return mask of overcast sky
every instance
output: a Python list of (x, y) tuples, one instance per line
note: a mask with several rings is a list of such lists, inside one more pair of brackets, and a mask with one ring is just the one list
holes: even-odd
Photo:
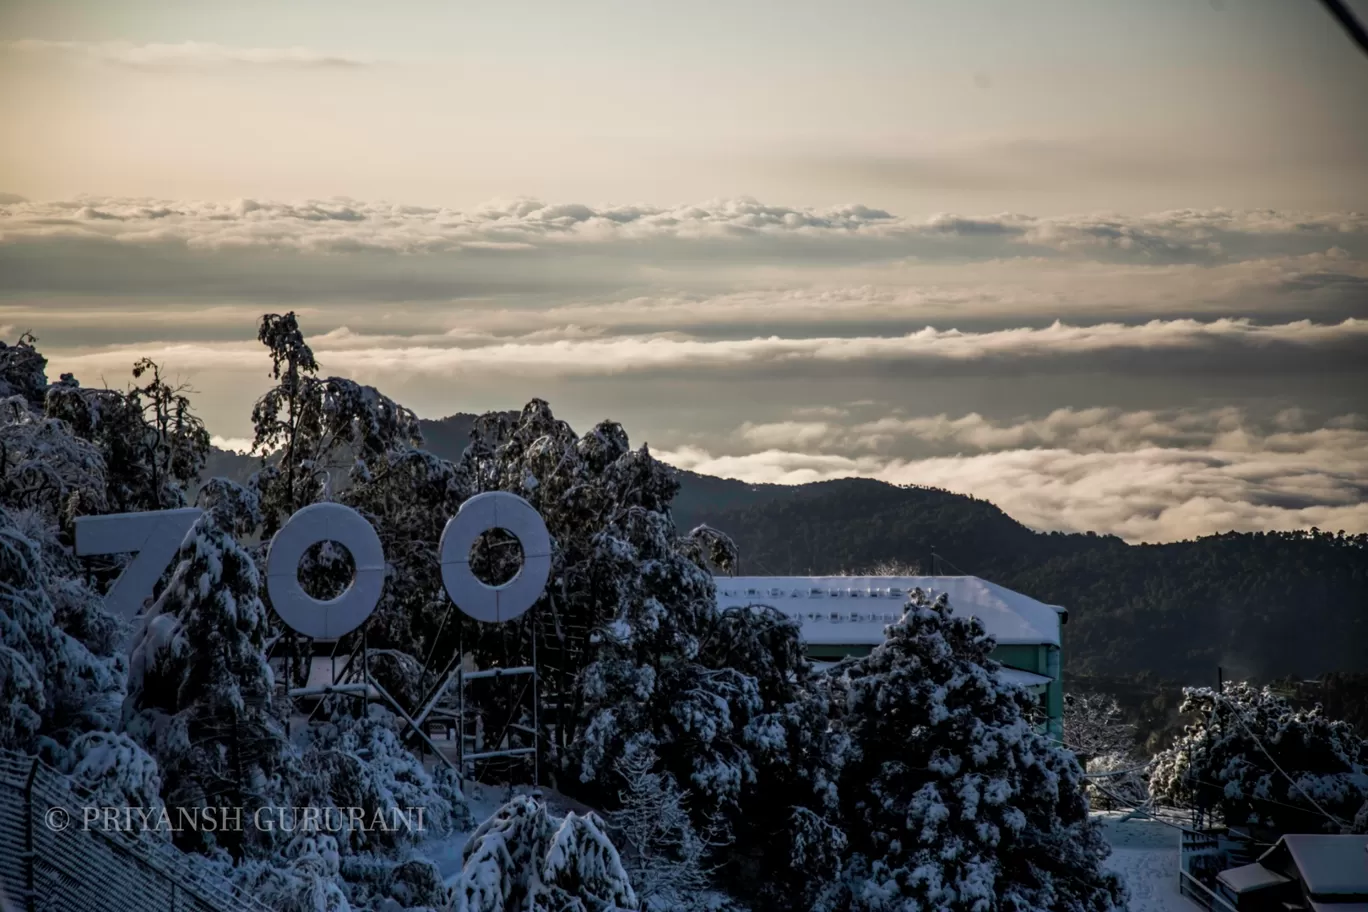
[(87, 2), (8, 2), (0, 19), (0, 339), (34, 330), (56, 373), (122, 386), (135, 359), (150, 355), (190, 382), (212, 432), (229, 441), (249, 435), (251, 403), (269, 381), (254, 322), (263, 311), (298, 310), (325, 370), (373, 383), (426, 416), (517, 406), (539, 395), (579, 429), (610, 416), (677, 465), (737, 478), (794, 482), (855, 474), (944, 487), (991, 499), (1034, 528), (1104, 531), (1153, 542), (1237, 528), (1368, 528), (1368, 63), (1316, 2), (1179, 0), (609, 2)]

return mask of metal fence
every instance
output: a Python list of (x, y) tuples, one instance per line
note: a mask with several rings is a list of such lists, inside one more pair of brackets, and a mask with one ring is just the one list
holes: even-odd
[(83, 827), (82, 794), (72, 790), (67, 779), (33, 758), (0, 750), (0, 910), (19, 912), (270, 912), (264, 905), (197, 865), (189, 856), (153, 835)]

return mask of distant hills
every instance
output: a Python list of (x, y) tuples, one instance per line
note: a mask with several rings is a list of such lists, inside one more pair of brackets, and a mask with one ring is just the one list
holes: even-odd
[[(865, 571), (887, 561), (916, 565), (922, 573), (965, 573), (983, 577), (1071, 611), (1064, 644), (1066, 666), (1073, 674), (1151, 676), (1189, 683), (1214, 683), (1218, 664), (1228, 678), (1314, 677), (1327, 672), (1368, 671), (1368, 536), (1342, 536), (1325, 533), (1234, 533), (1162, 545), (1131, 545), (1111, 536), (1035, 532), (989, 502), (941, 490), (896, 486), (868, 479), (846, 479), (793, 486), (749, 484), (680, 470), (681, 489), (673, 504), (674, 521), (684, 530), (704, 522), (729, 534), (739, 545), (742, 571), (748, 574), (822, 574)], [(429, 451), (456, 460), (465, 447), (476, 416), (461, 414), (421, 424)], [(205, 473), (245, 480), (255, 469), (258, 459), (215, 450)]]

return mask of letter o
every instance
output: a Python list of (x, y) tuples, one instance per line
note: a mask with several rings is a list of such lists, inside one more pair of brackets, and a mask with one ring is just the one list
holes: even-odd
[[(385, 563), (382, 545), (374, 528), (355, 510), (337, 503), (318, 503), (303, 508), (292, 515), (272, 539), (267, 558), (267, 586), (272, 606), (283, 622), (299, 633), (317, 639), (336, 639), (359, 627), (374, 611), (382, 591), (385, 577)], [(306, 551), (314, 544), (336, 540), (350, 552), (355, 568), (354, 580), (341, 595), (329, 601), (315, 599), (304, 591), (298, 580), (298, 566)]]
[[(501, 623), (517, 618), (531, 608), (542, 595), (551, 568), (551, 542), (544, 520), (526, 500), (511, 493), (495, 491), (476, 495), (463, 503), (458, 513), (445, 525), (440, 544), (440, 559), (443, 584), (450, 598), (464, 614), (482, 622)], [(500, 586), (491, 586), (478, 579), (470, 568), (470, 551), (479, 535), (493, 529), (504, 529), (518, 539), (523, 553), (523, 564), (513, 579)]]

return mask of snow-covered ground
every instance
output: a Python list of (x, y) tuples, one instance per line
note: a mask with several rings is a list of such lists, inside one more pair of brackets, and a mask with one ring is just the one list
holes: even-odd
[[(1200, 907), (1181, 895), (1178, 888), (1179, 831), (1154, 819), (1122, 820), (1124, 812), (1100, 812), (1094, 815), (1102, 825), (1113, 851), (1105, 866), (1121, 875), (1130, 890), (1130, 912), (1200, 912)], [(444, 879), (450, 884), (460, 871), (462, 851), (471, 833), (460, 833), (448, 838), (429, 841), (420, 852), (437, 864)], [(475, 787), (468, 796), (472, 813), (477, 821), (488, 819), (510, 795), (505, 788)], [(544, 790), (544, 796), (555, 813), (562, 814), (569, 810), (581, 812), (587, 809), (551, 790)]]
[(1158, 821), (1147, 819), (1122, 820), (1123, 812), (1099, 812), (1095, 816), (1102, 824), (1113, 850), (1105, 866), (1122, 876), (1130, 890), (1130, 912), (1198, 912), (1199, 907), (1180, 894), (1178, 885), (1179, 831)]

